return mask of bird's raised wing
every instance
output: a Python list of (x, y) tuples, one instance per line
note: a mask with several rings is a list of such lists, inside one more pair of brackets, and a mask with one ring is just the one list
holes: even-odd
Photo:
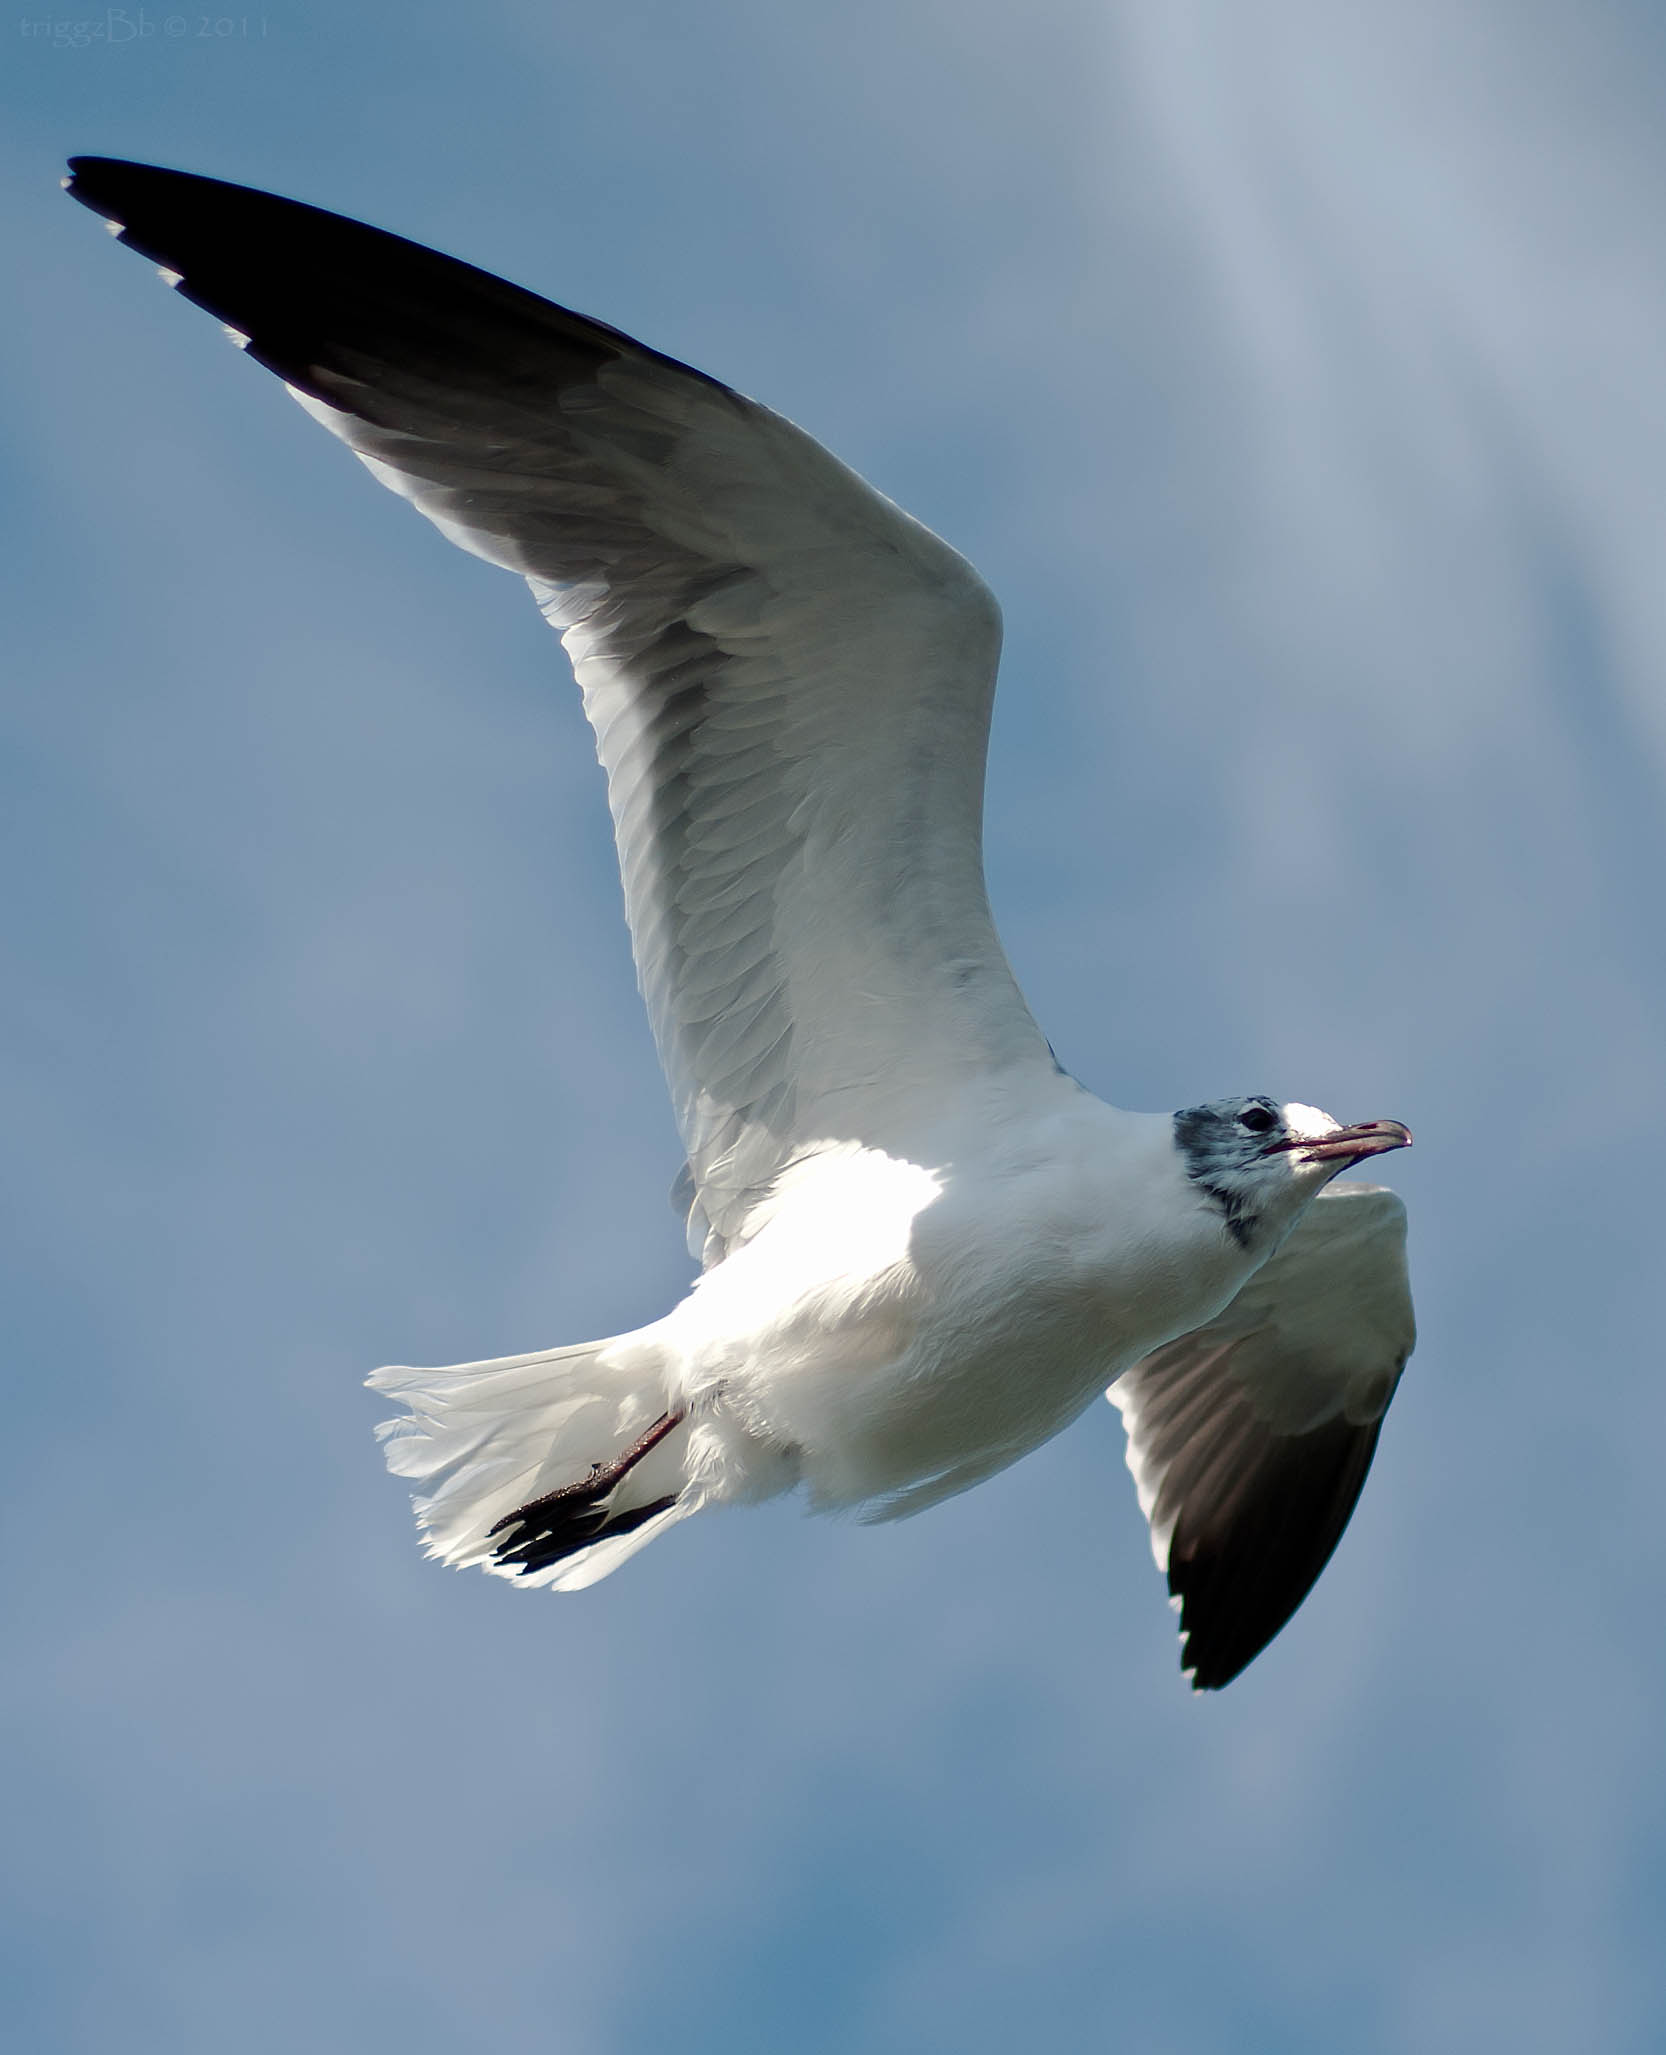
[(1405, 1208), (1393, 1191), (1344, 1181), (1324, 1190), (1283, 1245), (1217, 1319), (1153, 1352), (1112, 1384), (1107, 1396), (1122, 1411), (1128, 1458), (1155, 1552), (1181, 1614), (1182, 1664), (1199, 1690), (1229, 1683), (1287, 1623), (1321, 1573), (1351, 1516), (1373, 1457), (1382, 1420), (1416, 1338), (1405, 1252)]
[(825, 1141), (887, 1142), (910, 1101), (987, 1067), (1051, 1062), (1008, 969), (988, 912), (980, 855), (983, 760), (1000, 641), (996, 603), (965, 561), (783, 419), (686, 366), (477, 269), (342, 217), (220, 181), (109, 160), (74, 159), (68, 187), (195, 302), (212, 312), (375, 472), (466, 549), (525, 576), (571, 657), (606, 772), (637, 968), (693, 1175), (692, 1240), (712, 1259), (743, 1234), (749, 1207), (780, 1166)]

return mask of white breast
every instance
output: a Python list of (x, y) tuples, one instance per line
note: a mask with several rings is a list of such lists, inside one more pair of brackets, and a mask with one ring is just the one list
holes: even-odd
[(730, 1455), (744, 1465), (749, 1442), (790, 1456), (818, 1506), (867, 1506), (871, 1517), (893, 1517), (965, 1488), (1058, 1433), (1134, 1360), (1220, 1310), (1253, 1267), (1183, 1178), (1164, 1118), (1119, 1114), (1059, 1078), (1039, 1112), (1030, 1089), (1021, 1107), (998, 1109), (983, 1099), (940, 1135), (930, 1164), (844, 1144), (799, 1164), (784, 1178), (752, 1240), (705, 1276), (660, 1331), (677, 1347), (687, 1399), (730, 1418), (742, 1438)]

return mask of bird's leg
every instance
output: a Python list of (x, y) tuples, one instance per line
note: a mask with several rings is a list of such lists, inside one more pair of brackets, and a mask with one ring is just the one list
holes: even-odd
[(487, 1539), (504, 1534), (493, 1553), (497, 1562), (526, 1574), (539, 1570), (602, 1538), (631, 1532), (674, 1503), (676, 1494), (612, 1515), (604, 1502), (629, 1473), (685, 1419), (684, 1410), (664, 1413), (636, 1440), (607, 1463), (593, 1463), (587, 1477), (530, 1501), (504, 1516), (489, 1529)]
[(593, 1463), (587, 1477), (528, 1503), (498, 1522), (489, 1532), (495, 1534), (511, 1521), (537, 1515), (561, 1503), (595, 1502), (607, 1496), (641, 1460), (681, 1423), (686, 1414), (680, 1410), (663, 1414), (633, 1443), (607, 1463)]

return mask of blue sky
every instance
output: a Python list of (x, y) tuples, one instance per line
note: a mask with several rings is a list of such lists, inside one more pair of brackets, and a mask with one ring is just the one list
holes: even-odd
[[(22, 16), (0, 75), (11, 319), (2, 338), (5, 551), (4, 1292), (9, 1328), (0, 2021), (40, 2054), (540, 2047), (565, 2055), (1106, 2046), (1130, 2054), (1649, 2051), (1666, 2042), (1660, 1154), (1666, 1141), (1666, 675), (1666, 251), (1658, 232), (1666, 42), (1640, 6), (1212, 4), (415, 5), (225, 16), (234, 33), (70, 38)], [(380, 1361), (452, 1361), (619, 1330), (662, 1311), (688, 1273), (665, 1190), (680, 1159), (628, 962), (599, 778), (560, 651), (515, 581), (450, 549), (56, 190), (70, 151), (137, 156), (272, 187), (431, 241), (644, 336), (787, 412), (974, 558), (1006, 608), (988, 823), (990, 888), (1020, 981), (1068, 1067), (1132, 1107), (1261, 1089), (1418, 1130), (1393, 1179), (1409, 1198), (1422, 1337), (1350, 1535), (1295, 1625), (1220, 1699), (1189, 1699), (1108, 1407), (990, 1486), (892, 1530), (803, 1521), (791, 1504), (690, 1524), (591, 1593), (535, 1597), (422, 1562), (359, 1380)]]

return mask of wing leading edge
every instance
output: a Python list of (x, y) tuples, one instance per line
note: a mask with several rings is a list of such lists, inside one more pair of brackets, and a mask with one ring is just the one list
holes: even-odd
[(914, 1108), (982, 1069), (1051, 1062), (1009, 971), (989, 914), (980, 861), (984, 757), (999, 645), (999, 610), (968, 564), (789, 423), (688, 366), (469, 265), (345, 218), (247, 188), (153, 167), (79, 158), (67, 187), (284, 381), (303, 406), (459, 545), (526, 578), (571, 656), (604, 766), (639, 977), (688, 1156), (709, 1261), (745, 1234), (748, 1211), (780, 1166), (825, 1141), (901, 1142)]

